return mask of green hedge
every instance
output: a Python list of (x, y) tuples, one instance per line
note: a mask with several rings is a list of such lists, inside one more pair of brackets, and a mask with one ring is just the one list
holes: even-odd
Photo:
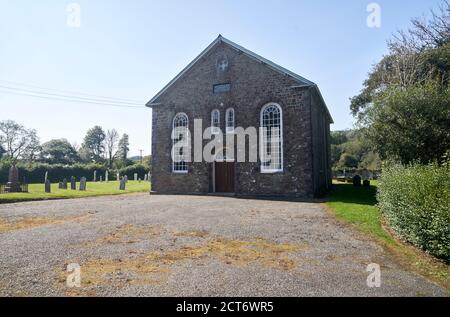
[(441, 167), (436, 164), (426, 165), (411, 165), (406, 167), (399, 165), (389, 167), (384, 171), (379, 183), (378, 200), (381, 209), (389, 221), (392, 228), (405, 240), (421, 248), (429, 253), (450, 263), (450, 163)]
[[(77, 164), (69, 166), (61, 165), (57, 165), (41, 164), (37, 163), (32, 165), (18, 164), (20, 182), (24, 181), (30, 184), (35, 183), (44, 183), (45, 174), (48, 170), (48, 177), (51, 182), (61, 182), (65, 177), (68, 181), (73, 175), (78, 180), (82, 177), (86, 177), (88, 181), (93, 181), (94, 171), (97, 171), (97, 180), (99, 180), (101, 175), (105, 179), (106, 167), (100, 164)], [(115, 170), (109, 170), (109, 180), (115, 180), (117, 172), (119, 172), (121, 176), (127, 175), (130, 180), (134, 179), (134, 173), (138, 173), (139, 177), (143, 180), (145, 175), (149, 170), (146, 166), (136, 164), (117, 171)], [(0, 163), (0, 183), (6, 183), (8, 179), (10, 164), (4, 163)]]

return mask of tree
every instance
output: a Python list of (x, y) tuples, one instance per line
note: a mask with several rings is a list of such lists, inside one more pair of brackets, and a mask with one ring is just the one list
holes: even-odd
[(394, 159), (406, 164), (416, 161), (426, 164), (432, 161), (440, 161), (450, 146), (450, 90), (442, 91), (434, 82), (429, 84), (405, 88), (392, 87), (374, 100), (374, 104), (367, 113), (367, 120), (369, 124), (366, 134), (367, 138), (381, 156), (382, 159)]
[(390, 87), (394, 86), (404, 88), (433, 81), (439, 83), (447, 90), (449, 82), (450, 60), (447, 55), (450, 50), (450, 3), (444, 0), (437, 13), (431, 12), (432, 17), (429, 21), (418, 19), (412, 19), (412, 28), (407, 31), (400, 31), (388, 42), (389, 52), (371, 71), (368, 78), (364, 83), (364, 87), (360, 94), (351, 99), (351, 110), (354, 116), (358, 118), (360, 124), (367, 125), (366, 114), (376, 97)]
[(106, 136), (104, 131), (100, 126), (96, 126), (88, 131), (84, 139), (84, 141), (80, 151), (80, 155), (86, 160), (92, 161), (98, 163), (102, 161), (105, 150), (105, 140)]
[(116, 154), (117, 158), (122, 165), (123, 166), (127, 165), (127, 161), (129, 149), (129, 136), (126, 134), (124, 134), (120, 140), (118, 146), (118, 150)]
[(79, 157), (77, 152), (71, 144), (65, 139), (61, 139), (57, 140), (52, 140), (43, 144), (40, 155), (40, 160), (50, 164), (73, 164), (79, 161)]
[(0, 145), (0, 160), (4, 154), (5, 153), (6, 153), (5, 149), (3, 148), (1, 144)]
[(407, 31), (401, 31), (388, 43), (389, 53), (373, 69), (368, 78), (364, 83), (364, 87), (360, 94), (351, 99), (351, 111), (358, 120), (359, 125), (364, 128), (365, 133), (364, 138), (383, 160), (389, 159), (398, 160), (404, 163), (415, 161), (426, 163), (431, 161), (440, 160), (450, 144), (450, 136), (448, 132), (450, 124), (449, 110), (450, 66), (450, 5), (448, 1), (444, 1), (438, 13), (432, 12), (432, 17), (428, 20), (412, 19), (412, 28)]
[(108, 161), (109, 167), (111, 167), (115, 156), (115, 152), (117, 148), (117, 144), (119, 140), (119, 136), (118, 132), (114, 129), (107, 131), (105, 145), (106, 143), (106, 150), (108, 157)]
[(36, 131), (32, 129), (27, 129), (23, 126), (11, 120), (0, 121), (0, 143), (5, 151), (5, 155), (14, 165), (20, 159), (27, 159), (29, 160), (34, 158), (39, 148), (39, 140)]

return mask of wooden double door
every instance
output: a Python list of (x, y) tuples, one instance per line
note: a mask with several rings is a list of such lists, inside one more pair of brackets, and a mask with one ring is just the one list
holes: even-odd
[(235, 193), (235, 162), (227, 161), (215, 162), (215, 193)]

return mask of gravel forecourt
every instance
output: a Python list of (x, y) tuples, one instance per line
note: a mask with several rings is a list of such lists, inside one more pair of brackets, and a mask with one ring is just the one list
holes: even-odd
[[(260, 200), (205, 196), (151, 196), (147, 194), (132, 195), (35, 202), (0, 205), (0, 296), (272, 296), (449, 296), (446, 290), (422, 277), (401, 267), (379, 245), (332, 218), (319, 203)], [(368, 275), (367, 268), (372, 262), (381, 265), (381, 287), (370, 288), (367, 284)], [(81, 269), (81, 287), (68, 287), (66, 281), (69, 274), (66, 267), (71, 263), (78, 263)]]

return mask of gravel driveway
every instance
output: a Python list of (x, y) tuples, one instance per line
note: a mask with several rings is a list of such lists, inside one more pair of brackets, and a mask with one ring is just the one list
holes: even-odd
[[(146, 194), (0, 205), (0, 295), (7, 296), (292, 296), (448, 296), (445, 290), (425, 279), (400, 267), (379, 246), (331, 218), (320, 204), (241, 199), (220, 197), (172, 196), (150, 196)], [(81, 288), (66, 287), (67, 267), (72, 262), (81, 266)], [(381, 264), (381, 288), (367, 287), (367, 266), (372, 263)]]

